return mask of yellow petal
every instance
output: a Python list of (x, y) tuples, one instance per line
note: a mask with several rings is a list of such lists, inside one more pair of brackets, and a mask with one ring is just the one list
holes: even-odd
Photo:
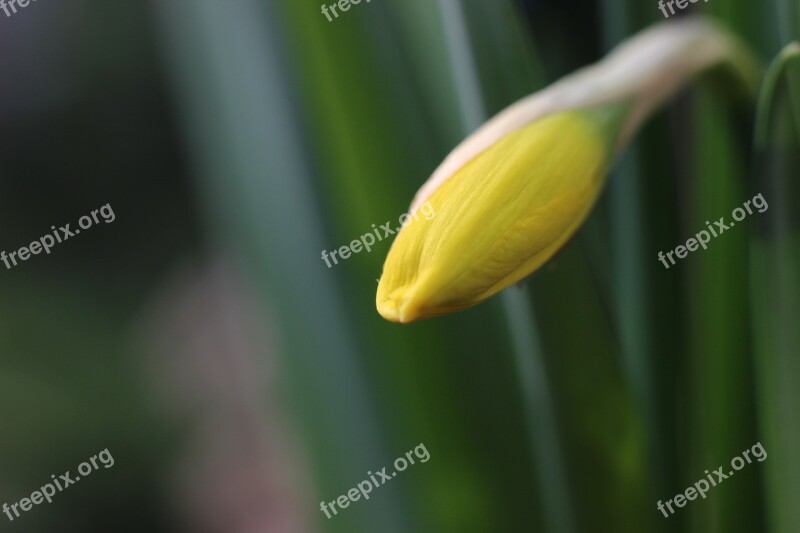
[(404, 323), (461, 310), (476, 304), (526, 277), (555, 254), (576, 231), (588, 214), (602, 188), (609, 161), (608, 131), (605, 124), (589, 111), (572, 111), (551, 115), (507, 135), (464, 165), (427, 199), (435, 215), (429, 219), (414, 219), (398, 234), (385, 263), (376, 298), (378, 311), (387, 320)]

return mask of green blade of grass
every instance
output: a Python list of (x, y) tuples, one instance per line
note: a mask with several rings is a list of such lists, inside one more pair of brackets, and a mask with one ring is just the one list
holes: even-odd
[(766, 76), (759, 101), (755, 139), (756, 153), (755, 177), (759, 190), (769, 201), (769, 207), (752, 233), (752, 243), (750, 251), (751, 289), (759, 418), (764, 447), (769, 453), (769, 458), (764, 464), (766, 501), (770, 530), (774, 533), (788, 533), (800, 530), (800, 509), (797, 505), (800, 488), (800, 412), (797, 408), (800, 403), (800, 332), (797, 328), (800, 318), (800, 220), (795, 211), (800, 196), (797, 177), (800, 172), (800, 124), (793, 113), (797, 108), (798, 96), (784, 75), (797, 65), (798, 47), (796, 43), (785, 48), (773, 62)]
[(800, 60), (800, 42), (793, 42), (786, 46), (771, 63), (765, 75), (764, 83), (759, 96), (754, 139), (757, 147), (762, 149), (766, 144), (778, 85), (782, 78), (789, 84), (790, 90), (789, 104), (796, 130), (800, 133), (800, 94), (793, 90), (797, 85), (795, 77), (796, 73), (789, 71), (789, 66), (795, 61)]
[[(747, 224), (757, 223), (748, 219), (713, 239), (707, 250), (698, 250), (672, 267), (684, 271), (687, 277), (687, 310), (690, 358), (685, 419), (689, 422), (690, 433), (687, 445), (691, 459), (683, 472), (688, 483), (706, 470), (729, 464), (731, 459), (756, 442), (754, 419), (747, 285)], [(701, 87), (694, 95), (691, 108), (692, 126), (690, 168), (685, 185), (688, 199), (683, 229), (687, 239), (706, 226), (705, 222), (723, 217), (730, 222), (732, 210), (747, 200), (743, 168), (747, 163), (742, 154), (747, 154), (734, 135), (738, 124), (728, 102), (721, 101), (708, 87)], [(694, 532), (747, 533), (762, 529), (757, 468), (753, 467), (736, 474), (735, 478), (717, 489), (707, 505), (694, 505), (690, 510)]]
[(537, 323), (532, 304), (526, 293), (513, 286), (502, 294), (503, 304), (512, 341), (512, 349), (521, 386), (529, 435), (532, 441), (532, 458), (535, 465), (541, 496), (546, 531), (554, 533), (569, 533), (577, 531), (563, 456), (559, 427), (556, 421), (557, 416), (537, 329)]

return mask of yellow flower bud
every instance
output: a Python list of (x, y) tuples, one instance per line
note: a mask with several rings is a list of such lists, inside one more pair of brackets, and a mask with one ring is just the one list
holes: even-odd
[(625, 42), (600, 63), (579, 71), (545, 89), (518, 102), (493, 118), (456, 148), (417, 193), (411, 211), (428, 202), (435, 216), (427, 220), (416, 217), (397, 235), (385, 263), (376, 298), (377, 310), (387, 320), (403, 323), (458, 311), (475, 305), (531, 274), (559, 251), (583, 223), (602, 190), (609, 167), (646, 117), (696, 73), (719, 63), (729, 63), (751, 84), (755, 70), (749, 56), (732, 36), (709, 21), (700, 19), (658, 25)]
[(607, 121), (599, 120), (591, 111), (560, 113), (547, 117), (508, 135), (465, 165), (427, 199), (435, 216), (428, 220), (421, 218), (414, 220), (398, 235), (386, 261), (377, 296), (378, 311), (388, 320), (404, 323), (460, 310), (476, 304), (524, 278), (553, 256), (574, 233), (589, 213), (603, 185), (609, 159)]

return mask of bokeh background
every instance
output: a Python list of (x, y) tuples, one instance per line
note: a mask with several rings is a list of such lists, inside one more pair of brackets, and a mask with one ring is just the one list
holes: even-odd
[[(561, 254), (526, 283), (469, 311), (404, 327), (382, 321), (374, 309), (374, 292), (389, 241), (327, 269), (320, 256), (405, 213), (415, 191), (454, 145), (487, 118), (512, 102), (599, 58), (621, 40), (664, 18), (653, 0), (376, 0), (360, 3), (331, 23), (321, 14), (321, 2), (308, 0), (39, 0), (0, 22), (0, 249), (10, 252), (108, 202), (117, 216), (0, 275), (0, 502), (13, 503), (107, 447), (116, 465), (99, 471), (12, 522), (0, 515), (0, 531), (41, 532), (339, 533), (642, 532), (795, 533), (800, 530), (800, 293), (798, 223), (800, 70), (788, 61), (760, 106), (723, 70), (699, 78), (651, 120), (622, 158), (590, 220)], [(800, 32), (800, 7), (796, 0), (710, 0), (690, 5), (680, 16), (701, 12), (715, 17), (748, 43), (765, 66)], [(754, 464), (666, 520), (655, 507), (757, 442), (762, 442), (769, 459)], [(770, 206), (667, 271), (656, 258), (760, 192)], [(330, 501), (422, 442), (432, 455), (328, 521), (318, 502)]]

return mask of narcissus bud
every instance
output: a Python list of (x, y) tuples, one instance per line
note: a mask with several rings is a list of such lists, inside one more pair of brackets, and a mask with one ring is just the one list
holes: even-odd
[(608, 170), (643, 120), (692, 75), (718, 63), (730, 63), (748, 78), (753, 71), (748, 57), (730, 35), (706, 20), (660, 24), (623, 44), (601, 62), (578, 72), (506, 109), (479, 129), (454, 150), (419, 191), (412, 204), (411, 212), (428, 202), (437, 216), (430, 219), (416, 218), (398, 234), (386, 260), (376, 299), (378, 312), (387, 320), (404, 323), (462, 310), (480, 302), (523, 279), (545, 263), (570, 239), (587, 217), (602, 190)]

